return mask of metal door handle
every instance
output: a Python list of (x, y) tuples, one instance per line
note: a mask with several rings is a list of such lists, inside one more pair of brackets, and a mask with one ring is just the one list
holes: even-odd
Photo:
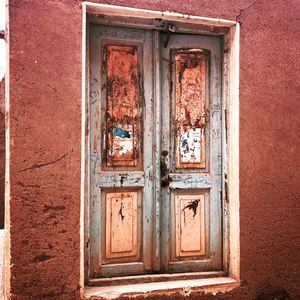
[(161, 182), (161, 187), (165, 187), (169, 186), (170, 181), (172, 180), (169, 175), (169, 170), (166, 163), (166, 157), (168, 152), (166, 151), (162, 151), (162, 155), (160, 164)]

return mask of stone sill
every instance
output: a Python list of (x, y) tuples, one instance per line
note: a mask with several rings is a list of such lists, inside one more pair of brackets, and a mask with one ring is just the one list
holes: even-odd
[(239, 286), (239, 282), (229, 277), (218, 277), (214, 278), (208, 278), (185, 280), (181, 280), (162, 282), (157, 282), (122, 285), (98, 287), (85, 287), (85, 299), (95, 300), (98, 299), (108, 300), (112, 299), (116, 299), (120, 297), (126, 297), (147, 296), (150, 294), (158, 297), (164, 295), (180, 294), (184, 296), (188, 296), (197, 292), (215, 294), (221, 292), (226, 292)]

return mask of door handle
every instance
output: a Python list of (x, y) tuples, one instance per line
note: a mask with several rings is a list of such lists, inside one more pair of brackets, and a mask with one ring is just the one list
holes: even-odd
[(172, 180), (173, 179), (169, 176), (171, 175), (167, 175), (167, 176), (161, 178), (161, 187), (165, 187), (169, 186), (169, 185)]
[(161, 187), (165, 187), (169, 186), (170, 181), (172, 181), (172, 179), (169, 174), (169, 170), (166, 161), (166, 157), (165, 153), (167, 153), (166, 151), (162, 151), (162, 153), (160, 165), (161, 184)]

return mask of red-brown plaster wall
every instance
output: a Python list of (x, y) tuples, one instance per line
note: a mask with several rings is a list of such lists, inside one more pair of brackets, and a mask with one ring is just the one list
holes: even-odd
[(4, 228), (4, 205), (5, 185), (5, 111), (4, 107), (5, 99), (5, 84), (4, 77), (0, 82), (0, 229)]
[(74, 299), (78, 293), (79, 275), (79, 227), (80, 181), (81, 113), (81, 13), (79, 5), (67, 5), (58, 1), (10, 1), (10, 132), (11, 136), (10, 147), (11, 154), (10, 167), (11, 194), (10, 207), (11, 229), (11, 285), (12, 299), (64, 299)]
[[(11, 0), (10, 5), (10, 143), (11, 159), (10, 163), (11, 197), (10, 206), (11, 228), (11, 283), (12, 299), (77, 299), (79, 288), (79, 225), (80, 191), (81, 93), (81, 12), (79, 0), (59, 1), (27, 1)], [(270, 293), (285, 289), (293, 300), (300, 296), (300, 218), (299, 155), (297, 149), (300, 145), (299, 125), (299, 77), (300, 3), (296, 0), (255, 0), (209, 0), (175, 1), (171, 0), (151, 1), (108, 0), (97, 2), (160, 10), (166, 10), (210, 17), (218, 17), (241, 21), (240, 142), (240, 205), (241, 287), (225, 294), (217, 294), (216, 299), (255, 299), (259, 294)], [(193, 295), (188, 299), (210, 299), (214, 296)]]

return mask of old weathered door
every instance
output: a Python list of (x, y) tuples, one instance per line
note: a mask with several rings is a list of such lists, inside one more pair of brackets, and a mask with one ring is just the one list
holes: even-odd
[(91, 277), (141, 274), (151, 270), (152, 258), (153, 191), (152, 180), (153, 157), (151, 152), (153, 140), (153, 112), (152, 51), (152, 31), (95, 25), (91, 27), (90, 36), (90, 124), (89, 144), (90, 148), (90, 225), (90, 273)]
[(162, 269), (168, 272), (181, 272), (215, 270), (221, 270), (222, 263), (221, 256), (222, 244), (221, 219), (221, 177), (222, 165), (221, 124), (221, 41), (219, 37), (177, 34), (161, 34), (162, 105), (163, 114), (162, 118), (161, 173), (162, 190), (161, 205), (161, 257)]
[[(220, 38), (196, 35), (161, 33), (157, 31), (99, 25), (93, 25), (90, 29), (90, 83), (89, 87), (90, 123), (89, 143), (90, 147), (89, 169), (90, 229), (90, 277), (130, 275), (154, 272), (181, 272), (222, 270), (222, 221), (221, 200), (222, 182), (221, 43)], [(154, 105), (161, 102), (161, 127), (156, 126), (160, 109)], [(161, 171), (159, 179), (157, 170), (159, 158)], [(161, 194), (157, 186), (158, 179), (161, 183)], [(161, 148), (161, 153), (155, 153), (157, 148)]]

